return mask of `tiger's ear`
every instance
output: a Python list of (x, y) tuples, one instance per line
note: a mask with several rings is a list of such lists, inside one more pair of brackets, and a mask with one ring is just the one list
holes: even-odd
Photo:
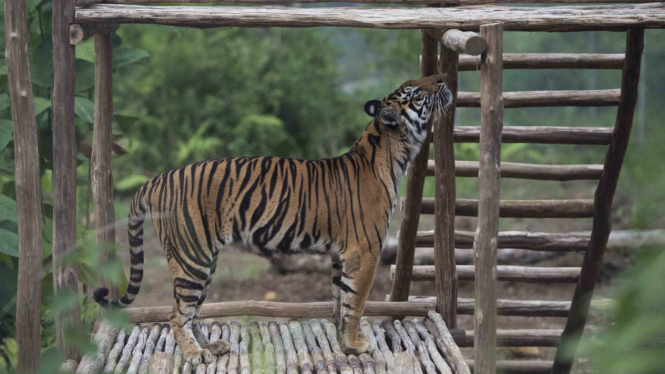
[(382, 101), (376, 100), (370, 100), (365, 104), (364, 108), (366, 112), (369, 116), (374, 117), (378, 114), (381, 102)]

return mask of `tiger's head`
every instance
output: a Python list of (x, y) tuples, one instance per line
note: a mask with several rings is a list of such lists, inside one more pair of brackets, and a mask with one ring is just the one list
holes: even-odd
[(444, 114), (452, 103), (452, 95), (446, 84), (443, 75), (435, 75), (416, 80), (411, 80), (406, 82), (382, 100), (371, 100), (365, 104), (365, 112), (372, 117), (391, 134), (398, 138), (404, 143), (409, 143), (420, 146), (427, 138), (427, 132), (426, 125), (433, 113), (437, 112)]

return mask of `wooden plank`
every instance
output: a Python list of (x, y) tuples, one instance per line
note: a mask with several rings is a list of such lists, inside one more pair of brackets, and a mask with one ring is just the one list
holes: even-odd
[(475, 276), (475, 294), (474, 329), (476, 333), (474, 341), (474, 358), (476, 362), (476, 374), (495, 374), (496, 348), (496, 275), (497, 271), (496, 257), (497, 253), (500, 209), (500, 179), (501, 135), (503, 123), (502, 62), (502, 52), (503, 24), (481, 25), (480, 33), (487, 43), (487, 48), (481, 56), (481, 119), (479, 181), (479, 197), (477, 207), (478, 224), (474, 242)]
[(551, 374), (568, 374), (572, 367), (573, 357), (570, 353), (576, 350), (586, 322), (591, 298), (602, 261), (603, 255), (610, 235), (612, 222), (612, 204), (624, 158), (628, 147), (637, 97), (641, 62), (644, 45), (644, 29), (634, 29), (627, 32), (626, 45), (626, 57), (623, 70), (621, 88), (622, 92), (621, 100), (616, 119), (612, 141), (606, 154), (603, 172), (595, 195), (594, 206), (594, 218), (589, 247), (585, 255), (582, 266), (582, 271), (572, 301), (570, 316), (566, 324), (562, 338), (566, 343), (565, 351), (558, 349)]
[[(54, 68), (52, 98), (53, 134), (53, 197), (54, 201), (53, 214), (54, 221), (52, 254), (54, 267), (53, 272), (53, 281), (56, 294), (61, 290), (78, 293), (78, 281), (76, 265), (70, 262), (64, 262), (65, 257), (76, 248), (76, 164), (77, 166), (75, 135), (75, 73), (76, 69), (75, 58), (75, 47), (69, 43), (69, 26), (74, 20), (74, 0), (54, 0), (53, 5), (52, 27), (53, 47), (53, 67)], [(77, 359), (78, 354), (76, 349), (65, 341), (65, 334), (68, 329), (79, 330), (81, 323), (79, 303), (74, 303), (70, 309), (57, 312), (55, 318), (57, 344), (59, 351), (64, 352), (64, 359)]]
[[(559, 106), (615, 106), (619, 104), (620, 89), (608, 89), (606, 90), (596, 90), (576, 91), (572, 90), (564, 91), (528, 91), (506, 92), (503, 93), (504, 108), (544, 107)], [(460, 107), (480, 107), (481, 101), (480, 92), (459, 92), (457, 105)]]
[[(603, 165), (545, 165), (507, 162), (501, 162), (501, 178), (508, 178), (551, 181), (598, 180), (601, 176)], [(478, 177), (479, 162), (475, 161), (455, 161), (455, 177)], [(436, 168), (435, 160), (428, 160), (427, 176), (434, 176)]]
[(5, 25), (7, 74), (13, 126), (15, 167), (15, 177), (18, 231), (19, 239), (18, 285), (16, 308), (17, 371), (26, 373), (38, 371), (41, 345), (41, 313), (42, 283), (40, 277), (36, 280), (34, 275), (42, 273), (42, 228), (41, 191), (36, 123), (28, 47), (30, 37), (27, 24), (26, 1), (5, 1)]
[[(504, 265), (497, 265), (497, 281), (504, 281), (534, 283), (576, 283), (580, 273), (580, 267), (535, 267)], [(431, 281), (435, 280), (435, 265), (413, 266), (412, 281)], [(474, 265), (457, 265), (458, 279), (462, 281), (471, 281), (475, 280)], [(390, 272), (391, 279), (393, 278), (394, 272), (394, 265), (391, 265)]]
[[(400, 233), (398, 237), (397, 266), (395, 279), (391, 287), (391, 301), (404, 301), (408, 299), (414, 256), (414, 245), (420, 217), (420, 210), (429, 154), (429, 146), (424, 146), (414, 160), (410, 166), (407, 175), (406, 197), (402, 206), (401, 212)], [(421, 74), (424, 78), (437, 73), (437, 41), (422, 30), (421, 54), (425, 57), (421, 66)], [(432, 120), (427, 125), (431, 137)]]
[[(500, 205), (500, 217), (515, 218), (588, 218), (593, 217), (594, 212), (593, 207), (593, 200), (587, 199), (571, 199), (569, 200), (501, 200)], [(477, 217), (479, 209), (478, 205), (478, 200), (472, 199), (456, 199), (455, 214), (459, 216)], [(434, 214), (434, 198), (422, 198), (421, 214)]]
[[(477, 33), (471, 32), (465, 32), (453, 29), (452, 30), (428, 29), (427, 32), (441, 43), (441, 45), (453, 52), (462, 53), (466, 53), (470, 55), (477, 56), (483, 52), (485, 48), (485, 41)], [(440, 69), (440, 73), (444, 74), (444, 71)], [(439, 61), (439, 65), (440, 67), (443, 62)]]
[[(624, 58), (624, 54), (579, 54), (557, 53), (503, 53), (504, 69), (611, 69), (622, 69)], [(473, 71), (480, 70), (480, 58), (477, 56), (460, 55), (459, 68), (460, 71)]]
[[(113, 109), (112, 86), (112, 60), (113, 48), (110, 32), (100, 32), (94, 35), (95, 55), (95, 110), (91, 162), (91, 182), (94, 205), (96, 236), (102, 250), (98, 259), (99, 265), (104, 265), (116, 259), (115, 248), (115, 214), (113, 200), (112, 149), (113, 136), (112, 131)], [(109, 299), (115, 300), (119, 298), (117, 286), (100, 275), (99, 286), (110, 289)]]
[[(558, 329), (522, 329), (518, 330), (496, 330), (496, 347), (556, 347), (559, 343), (562, 330)], [(474, 343), (475, 335), (473, 330), (466, 330), (464, 340), (456, 338), (455, 341), (461, 347), (474, 347)], [(479, 373), (477, 364), (474, 368), (476, 373)], [(493, 345), (492, 349), (497, 349)]]
[[(501, 231), (498, 237), (498, 248), (506, 248), (523, 249), (541, 251), (564, 252), (584, 251), (588, 248), (589, 236), (576, 234), (557, 234), (538, 232)], [(455, 240), (455, 247), (462, 249), (469, 249), (473, 247), (474, 233), (470, 232), (458, 230), (454, 232)], [(433, 246), (434, 242), (434, 230), (429, 231), (418, 231), (415, 246), (421, 248), (428, 248)]]
[[(606, 145), (610, 144), (612, 133), (612, 128), (606, 127), (563, 127), (545, 126), (541, 127), (533, 126), (507, 126), (503, 128), (502, 139), (502, 143), (528, 143), (551, 144), (569, 144)], [(457, 143), (479, 143), (480, 127), (476, 126), (456, 126), (454, 130), (454, 141)]]
[[(435, 121), (433, 133), (434, 143), (434, 156), (437, 161), (438, 168), (435, 178), (435, 222), (439, 232), (435, 235), (434, 246), (434, 260), (438, 271), (436, 277), (437, 312), (441, 313), (443, 320), (452, 328), (456, 327), (457, 278), (455, 268), (455, 248), (454, 244), (456, 187), (455, 183), (455, 164), (453, 134), (456, 108), (452, 107), (448, 112), (449, 114)], [(457, 65), (460, 54), (441, 43), (439, 65), (439, 72), (446, 76), (446, 83), (452, 94), (454, 104), (456, 102), (458, 87), (458, 78)], [(447, 38), (438, 38), (442, 41)]]
[[(345, 0), (345, 2), (353, 3), (376, 4), (439, 4), (447, 6), (470, 5), (476, 5), (500, 3), (514, 4), (519, 3), (564, 3), (614, 3), (618, 0)], [(263, 4), (267, 5), (276, 4), (320, 3), (339, 2), (334, 0), (231, 0), (225, 2), (232, 3), (240, 3)], [(99, 3), (118, 4), (139, 4), (154, 3), (173, 2), (168, 0), (77, 0), (77, 6), (82, 6)], [(216, 2), (216, 0), (179, 0), (174, 3), (209, 3)], [(621, 3), (641, 3), (658, 2), (658, 0), (625, 0)]]
[(363, 7), (349, 8), (307, 7), (259, 7), (151, 6), (99, 4), (77, 9), (75, 23), (146, 23), (188, 27), (317, 27), (321, 26), (398, 29), (421, 29), (425, 28), (454, 29), (465, 31), (477, 31), (480, 25), (499, 22), (504, 24), (507, 31), (566, 31), (623, 30), (634, 27), (661, 28), (665, 26), (665, 4), (646, 4), (586, 6), (536, 7), (485, 6), (438, 8), (413, 8), (401, 7), (389, 8)]

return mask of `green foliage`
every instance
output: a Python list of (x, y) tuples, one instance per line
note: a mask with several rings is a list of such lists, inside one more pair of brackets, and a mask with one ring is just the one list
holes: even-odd
[(596, 372), (608, 374), (655, 374), (662, 373), (665, 362), (665, 296), (662, 289), (665, 279), (665, 254), (661, 248), (651, 248), (643, 251), (634, 268), (624, 277), (615, 293), (616, 302), (610, 310), (611, 322), (582, 347), (581, 355), (590, 357)]

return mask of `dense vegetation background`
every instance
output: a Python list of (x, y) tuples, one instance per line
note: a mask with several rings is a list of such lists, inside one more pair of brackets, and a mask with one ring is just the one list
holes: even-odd
[[(309, 158), (331, 157), (346, 151), (369, 121), (361, 108), (367, 100), (381, 98), (405, 80), (419, 76), (420, 32), (341, 29), (185, 29), (157, 26), (123, 25), (114, 35), (114, 64), (115, 146), (114, 171), (117, 219), (127, 217), (127, 201), (139, 186), (157, 173), (198, 160), (239, 155), (270, 155)], [(661, 163), (665, 156), (662, 100), (665, 95), (665, 47), (663, 30), (647, 30), (641, 97), (631, 143), (616, 200), (615, 221), (619, 227), (643, 229), (664, 228), (665, 174)], [(72, 302), (82, 302), (85, 319), (90, 322), (98, 312), (89, 303), (74, 299), (53, 301), (50, 268), (50, 243), (52, 239), (52, 122), (50, 106), (52, 79), (51, 0), (27, 0), (31, 38), (32, 72), (40, 147), (44, 221), (44, 353), (55, 350), (52, 312)], [(3, 47), (0, 69), (0, 284), (0, 370), (12, 370), (15, 355), (14, 330), (18, 243), (17, 236), (12, 129)], [(90, 239), (91, 216), (89, 174), (89, 155), (93, 116), (94, 51), (91, 39), (77, 46), (76, 133), (79, 152), (78, 183), (80, 248), (76, 253), (82, 283), (94, 288), (96, 271), (110, 271), (96, 268), (96, 253)], [(504, 52), (573, 52), (624, 53), (625, 33), (510, 33), (505, 34)], [(538, 71), (505, 71), (504, 91), (619, 88), (620, 71)], [(505, 125), (613, 126), (616, 108), (540, 108), (505, 111)], [(549, 164), (602, 163), (605, 147), (547, 146), (513, 144), (503, 147), (503, 160)], [(507, 198), (561, 198), (578, 193), (564, 186), (549, 190), (517, 184), (506, 184), (502, 194)], [(480, 75), (475, 72), (461, 73), (461, 90), (478, 91)], [(460, 109), (457, 121), (459, 125), (479, 125), (478, 109)], [(477, 160), (477, 145), (464, 144), (456, 147), (457, 159)], [(623, 290), (625, 305), (637, 302), (629, 296), (649, 283), (641, 277)], [(461, 180), (458, 189), (458, 197), (472, 197), (477, 189), (474, 180)], [(640, 312), (640, 308), (629, 308), (615, 316), (627, 322)], [(654, 261), (644, 261), (651, 266), (650, 280), (664, 280), (662, 268), (654, 268)], [(663, 311), (662, 294), (644, 296), (651, 300), (661, 300), (654, 310)], [(614, 326), (616, 335), (630, 322)], [(0, 29), (0, 44), (4, 46), (4, 24)], [(425, 194), (434, 195), (430, 180)]]

